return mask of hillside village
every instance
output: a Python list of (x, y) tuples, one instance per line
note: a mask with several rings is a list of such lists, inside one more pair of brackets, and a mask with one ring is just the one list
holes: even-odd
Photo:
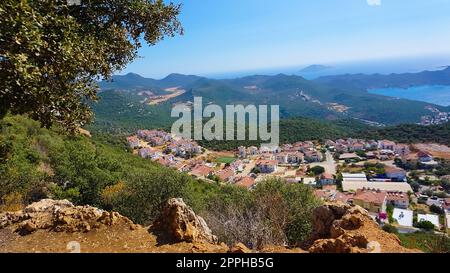
[(127, 138), (128, 145), (136, 155), (157, 162), (162, 165), (187, 173), (196, 178), (215, 183), (225, 183), (232, 184), (252, 190), (256, 184), (268, 177), (276, 177), (284, 179), (288, 183), (302, 183), (313, 188), (316, 196), (325, 201), (339, 201), (350, 204), (356, 204), (368, 210), (370, 216), (382, 226), (389, 224), (395, 226), (400, 232), (410, 233), (423, 229), (450, 232), (450, 220), (449, 175), (440, 175), (439, 168), (447, 164), (450, 157), (450, 148), (440, 145), (427, 144), (409, 145), (386, 140), (340, 139), (335, 140), (298, 142), (277, 147), (260, 146), (240, 147), (235, 151), (216, 152), (205, 149), (192, 140), (184, 139), (159, 130), (138, 130), (136, 134)]

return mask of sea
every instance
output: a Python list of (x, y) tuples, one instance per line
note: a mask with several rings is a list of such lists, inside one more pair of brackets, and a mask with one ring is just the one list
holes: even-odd
[(425, 85), (421, 86), (416, 86), (408, 88), (392, 88), (372, 89), (368, 90), (370, 93), (393, 97), (401, 98), (420, 101), (431, 103), (438, 105), (445, 106), (450, 106), (450, 86), (444, 85)]

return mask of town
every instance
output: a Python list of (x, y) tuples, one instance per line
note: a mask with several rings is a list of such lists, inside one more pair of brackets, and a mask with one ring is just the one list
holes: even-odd
[(443, 164), (448, 166), (450, 158), (450, 148), (444, 145), (430, 144), (404, 144), (386, 140), (343, 139), (319, 141), (306, 141), (272, 147), (266, 146), (239, 147), (236, 151), (213, 151), (205, 149), (194, 141), (180, 137), (158, 130), (139, 130), (136, 134), (127, 138), (127, 143), (136, 155), (188, 174), (196, 178), (215, 183), (231, 184), (251, 190), (260, 182), (269, 177), (283, 178), (287, 183), (301, 183), (312, 188), (316, 197), (326, 201), (337, 201), (362, 206), (382, 226), (393, 226), (403, 233), (410, 233), (423, 229), (436, 232), (450, 232), (450, 226), (450, 175), (439, 171)]

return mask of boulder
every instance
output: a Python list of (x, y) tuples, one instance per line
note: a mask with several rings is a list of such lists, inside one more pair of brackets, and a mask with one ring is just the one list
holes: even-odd
[(168, 200), (163, 209), (161, 217), (154, 223), (153, 228), (157, 229), (167, 234), (173, 241), (198, 242), (218, 243), (217, 237), (213, 235), (210, 229), (203, 218), (195, 214), (191, 208), (187, 206), (181, 198), (173, 198)]
[(0, 228), (12, 226), (16, 232), (22, 235), (30, 234), (38, 230), (46, 229), (57, 232), (87, 232), (93, 229), (99, 228), (102, 226), (112, 226), (118, 224), (123, 224), (130, 225), (130, 228), (134, 228), (132, 221), (127, 218), (122, 216), (116, 212), (109, 212), (90, 206), (75, 206), (70, 202), (66, 200), (59, 200), (43, 199), (41, 201), (31, 204), (21, 211), (17, 212), (10, 212), (0, 215)]
[(338, 202), (334, 203), (327, 203), (317, 208), (313, 212), (313, 231), (310, 239), (306, 247), (310, 253), (350, 253), (373, 252), (413, 252), (401, 246), (400, 242), (397, 236), (384, 232), (370, 216), (366, 210), (358, 206), (346, 204)]

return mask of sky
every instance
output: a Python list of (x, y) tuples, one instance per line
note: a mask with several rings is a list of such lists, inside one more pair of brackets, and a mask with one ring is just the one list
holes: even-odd
[(404, 57), (413, 58), (420, 56), (450, 56), (450, 0), (264, 0), (175, 0), (171, 2), (184, 4), (179, 18), (184, 28), (185, 35), (166, 39), (154, 46), (143, 46), (139, 51), (140, 58), (131, 63), (121, 74), (132, 72), (148, 77), (161, 78), (171, 73), (193, 74), (207, 76), (236, 71), (248, 71), (281, 67), (305, 66), (312, 64), (325, 64)]

